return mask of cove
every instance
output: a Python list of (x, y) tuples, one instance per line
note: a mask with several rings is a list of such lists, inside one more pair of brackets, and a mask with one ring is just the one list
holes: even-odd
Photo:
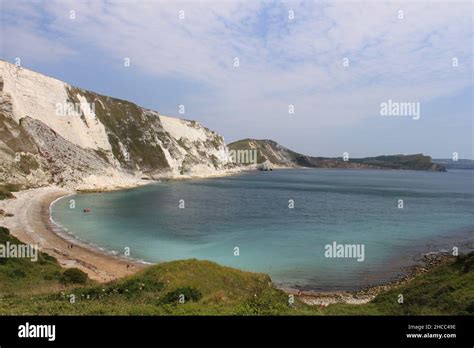
[[(382, 283), (397, 277), (403, 268), (414, 263), (416, 257), (425, 252), (451, 249), (473, 240), (473, 170), (451, 170), (447, 173), (379, 170), (296, 169), (267, 172), (253, 172), (220, 178), (158, 183), (136, 189), (106, 193), (79, 194), (73, 197), (76, 201), (76, 209), (69, 209), (69, 198), (57, 201), (52, 208), (52, 216), (54, 220), (83, 241), (120, 254), (129, 247), (131, 257), (149, 262), (159, 262), (190, 258), (205, 259), (240, 269), (268, 273), (278, 285), (318, 290), (349, 290)], [(334, 243), (348, 245), (364, 245), (364, 261), (343, 257), (329, 258), (325, 256), (325, 246)], [(179, 200), (185, 200), (185, 209), (179, 209)], [(401, 198), (404, 202), (402, 210), (397, 203)], [(294, 209), (289, 208), (289, 200), (294, 200)], [(91, 208), (91, 213), (82, 213), (84, 208)], [(239, 251), (238, 256), (233, 252), (237, 246)]]

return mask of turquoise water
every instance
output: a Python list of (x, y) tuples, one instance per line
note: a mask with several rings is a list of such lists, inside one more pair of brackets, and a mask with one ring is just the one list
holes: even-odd
[[(137, 189), (104, 193), (82, 194), (62, 199), (53, 204), (52, 218), (83, 241), (121, 253), (129, 246), (133, 258), (154, 262), (191, 258), (206, 259), (241, 269), (268, 273), (277, 284), (320, 290), (351, 289), (383, 282), (392, 279), (401, 273), (401, 267), (412, 264), (415, 256), (430, 250), (449, 249), (474, 239), (474, 170), (453, 170), (447, 173), (404, 171), (360, 170), (332, 170), (303, 169), (247, 173), (223, 178), (157, 183)], [(365, 258), (363, 262), (348, 258), (328, 258), (324, 256), (325, 244), (337, 243), (364, 244)], [(70, 209), (70, 199), (76, 199), (76, 208)], [(398, 199), (403, 199), (404, 209), (398, 209)], [(234, 247), (239, 247), (240, 256), (234, 256)], [(289, 210), (289, 200), (294, 200), (294, 208)], [(184, 200), (185, 208), (179, 209), (180, 200)], [(83, 213), (83, 208), (91, 208), (91, 213)]]

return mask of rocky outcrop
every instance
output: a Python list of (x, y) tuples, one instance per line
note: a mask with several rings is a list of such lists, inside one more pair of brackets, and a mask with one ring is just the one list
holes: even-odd
[(244, 139), (228, 145), (230, 151), (237, 158), (244, 158), (243, 153), (256, 152), (252, 157), (256, 159), (255, 163), (241, 163), (235, 161), (243, 167), (259, 169), (264, 163), (273, 167), (288, 168), (302, 167), (317, 168), (341, 168), (364, 169), (403, 169), (416, 170), (439, 171), (447, 171), (443, 166), (432, 162), (431, 157), (420, 154), (412, 155), (403, 155), (383, 156), (360, 158), (346, 158), (341, 157), (337, 158), (315, 157), (308, 156), (297, 153), (271, 140)]
[(227, 148), (221, 136), (196, 122), (165, 116), (127, 101), (102, 95), (75, 87), (61, 81), (0, 60), (0, 182), (11, 182), (31, 186), (40, 186), (52, 183), (95, 189), (102, 182), (112, 185), (135, 180), (143, 177), (156, 179), (163, 178), (196, 177), (219, 175), (236, 168), (229, 160)]

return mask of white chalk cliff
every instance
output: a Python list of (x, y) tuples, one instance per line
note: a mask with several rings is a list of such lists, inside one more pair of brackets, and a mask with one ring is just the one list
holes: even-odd
[(233, 169), (224, 140), (221, 136), (196, 122), (162, 115), (157, 112), (140, 107), (130, 102), (98, 94), (72, 86), (64, 82), (0, 60), (0, 182), (18, 183), (29, 187), (56, 184), (77, 188), (91, 189), (126, 185), (144, 177), (154, 179), (165, 178), (198, 177), (220, 175)]

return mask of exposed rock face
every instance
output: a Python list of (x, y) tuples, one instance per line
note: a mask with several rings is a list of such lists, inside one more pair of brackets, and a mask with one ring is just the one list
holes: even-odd
[(257, 169), (261, 171), (272, 171), (273, 169), (272, 163), (268, 161), (265, 161), (265, 162), (258, 165)]
[(229, 161), (228, 150), (221, 136), (195, 122), (161, 115), (157, 112), (142, 108), (131, 102), (105, 96), (71, 86), (61, 81), (0, 60), (0, 182), (12, 182), (30, 186), (39, 186), (54, 183), (86, 188), (99, 188), (102, 182), (112, 186), (144, 177), (151, 178), (169, 178), (218, 175), (232, 169), (234, 165)]
[[(230, 151), (234, 153), (249, 151), (257, 151), (256, 158), (257, 169), (264, 164), (270, 165), (277, 168), (279, 167), (290, 168), (295, 167), (330, 168), (374, 169), (405, 169), (416, 170), (439, 171), (447, 171), (443, 166), (432, 162), (431, 157), (420, 154), (410, 155), (403, 155), (383, 156), (360, 158), (349, 158), (345, 161), (343, 157), (337, 158), (313, 157), (300, 154), (286, 148), (271, 140), (266, 140), (244, 139), (228, 145)], [(252, 167), (256, 165), (251, 165), (247, 167)]]

